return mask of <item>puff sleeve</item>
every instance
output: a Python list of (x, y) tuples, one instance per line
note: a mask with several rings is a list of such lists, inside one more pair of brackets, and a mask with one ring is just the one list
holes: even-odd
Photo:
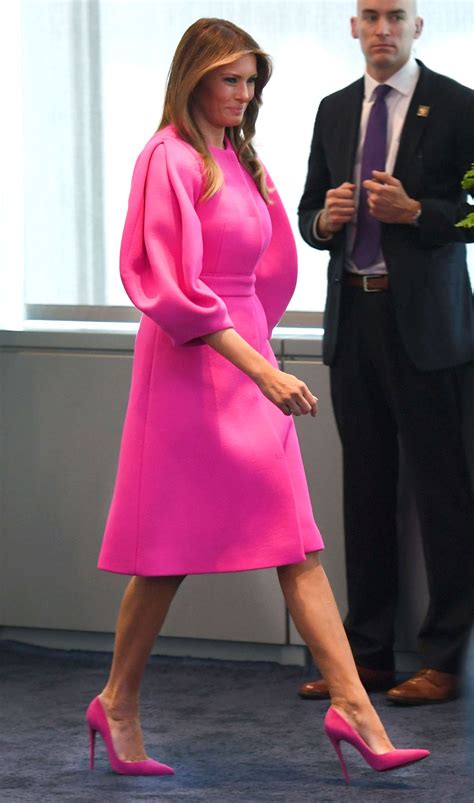
[(195, 208), (202, 191), (202, 177), (199, 162), (193, 150), (187, 144), (175, 139), (161, 140), (157, 134), (142, 151), (135, 166), (120, 254), (120, 273), (125, 290), (135, 306), (152, 319), (167, 333), (175, 345), (182, 345), (202, 336), (233, 326), (224, 302), (200, 279), (203, 251), (201, 224)]
[(269, 245), (257, 264), (256, 271), (256, 291), (265, 311), (269, 329), (268, 334), (269, 340), (275, 326), (279, 323), (290, 301), (295, 289), (297, 277), (297, 253), (295, 241), (291, 226), (283, 204), (270, 177), (266, 171), (267, 184), (271, 189), (271, 202), (267, 207), (270, 217), (272, 233)]

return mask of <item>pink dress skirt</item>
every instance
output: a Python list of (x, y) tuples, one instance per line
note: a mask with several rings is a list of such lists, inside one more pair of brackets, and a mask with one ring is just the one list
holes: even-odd
[(271, 192), (272, 204), (267, 206), (227, 140), (226, 150), (211, 149), (224, 177), (223, 188), (208, 201), (201, 201), (203, 183), (201, 157), (170, 126), (156, 133), (142, 152), (135, 167), (121, 251), (121, 277), (133, 304), (144, 313), (136, 340), (131, 389), (122, 438), (117, 478), (98, 564), (100, 569), (123, 574), (149, 576), (209, 573), (267, 568), (302, 561), (307, 553), (324, 548), (314, 520), (294, 423), (265, 398), (252, 380), (200, 339), (203, 335), (232, 327), (273, 365), (277, 365), (268, 341), (291, 297), (296, 282), (296, 250), (290, 226), (276, 191)]

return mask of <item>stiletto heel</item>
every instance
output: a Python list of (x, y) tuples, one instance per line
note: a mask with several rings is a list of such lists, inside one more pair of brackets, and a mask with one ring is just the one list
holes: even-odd
[(333, 735), (328, 734), (331, 741), (338, 757), (344, 776), (346, 782), (349, 786), (350, 781), (348, 771), (343, 756), (340, 746), (339, 740), (332, 736)]
[(89, 731), (90, 753), (90, 770), (94, 769), (95, 744), (96, 731), (89, 725)]
[(352, 727), (334, 708), (330, 707), (326, 715), (324, 725), (326, 733), (334, 747), (338, 756), (344, 775), (347, 784), (349, 784), (349, 777), (340, 746), (340, 741), (345, 741), (353, 746), (361, 755), (373, 770), (380, 772), (393, 770), (419, 761), (429, 756), (431, 751), (423, 749), (396, 749), (380, 754), (375, 753)]
[(111, 733), (104, 708), (99, 698), (97, 696), (90, 704), (87, 710), (86, 719), (89, 727), (90, 749), (90, 768), (94, 769), (95, 735), (99, 732), (106, 746), (111, 767), (114, 772), (125, 775), (170, 775), (174, 774), (174, 770), (166, 764), (163, 764), (152, 759), (137, 761), (126, 761), (122, 760), (118, 757), (114, 747)]

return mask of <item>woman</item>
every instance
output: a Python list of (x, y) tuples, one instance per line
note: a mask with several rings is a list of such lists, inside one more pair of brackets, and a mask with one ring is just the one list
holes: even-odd
[(146, 757), (138, 716), (140, 683), (147, 658), (178, 587), (187, 574), (255, 569), (276, 566), (285, 599), (294, 621), (329, 684), (332, 700), (325, 727), (338, 752), (341, 738), (351, 742), (376, 769), (386, 769), (426, 757), (428, 751), (395, 751), (362, 687), (318, 553), (324, 546), (313, 518), (292, 415), (316, 414), (317, 400), (304, 383), (278, 369), (267, 339), (291, 298), (296, 278), (295, 245), (284, 209), (251, 144), (262, 93), (271, 73), (270, 59), (252, 38), (228, 21), (207, 18), (194, 23), (183, 36), (171, 65), (161, 126), (140, 155), (135, 168), (121, 251), (121, 276), (131, 300), (144, 314), (137, 338), (131, 392), (124, 429), (116, 487), (99, 560), (100, 569), (133, 575), (121, 604), (111, 673), (104, 689), (88, 708), (92, 763), (95, 732), (99, 731), (106, 742), (112, 767), (123, 774), (172, 774), (172, 769)]

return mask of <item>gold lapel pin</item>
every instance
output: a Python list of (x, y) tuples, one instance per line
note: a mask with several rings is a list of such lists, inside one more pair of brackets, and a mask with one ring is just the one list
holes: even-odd
[(430, 106), (423, 105), (419, 105), (418, 108), (417, 112), (417, 116), (422, 117), (428, 117), (430, 110)]

